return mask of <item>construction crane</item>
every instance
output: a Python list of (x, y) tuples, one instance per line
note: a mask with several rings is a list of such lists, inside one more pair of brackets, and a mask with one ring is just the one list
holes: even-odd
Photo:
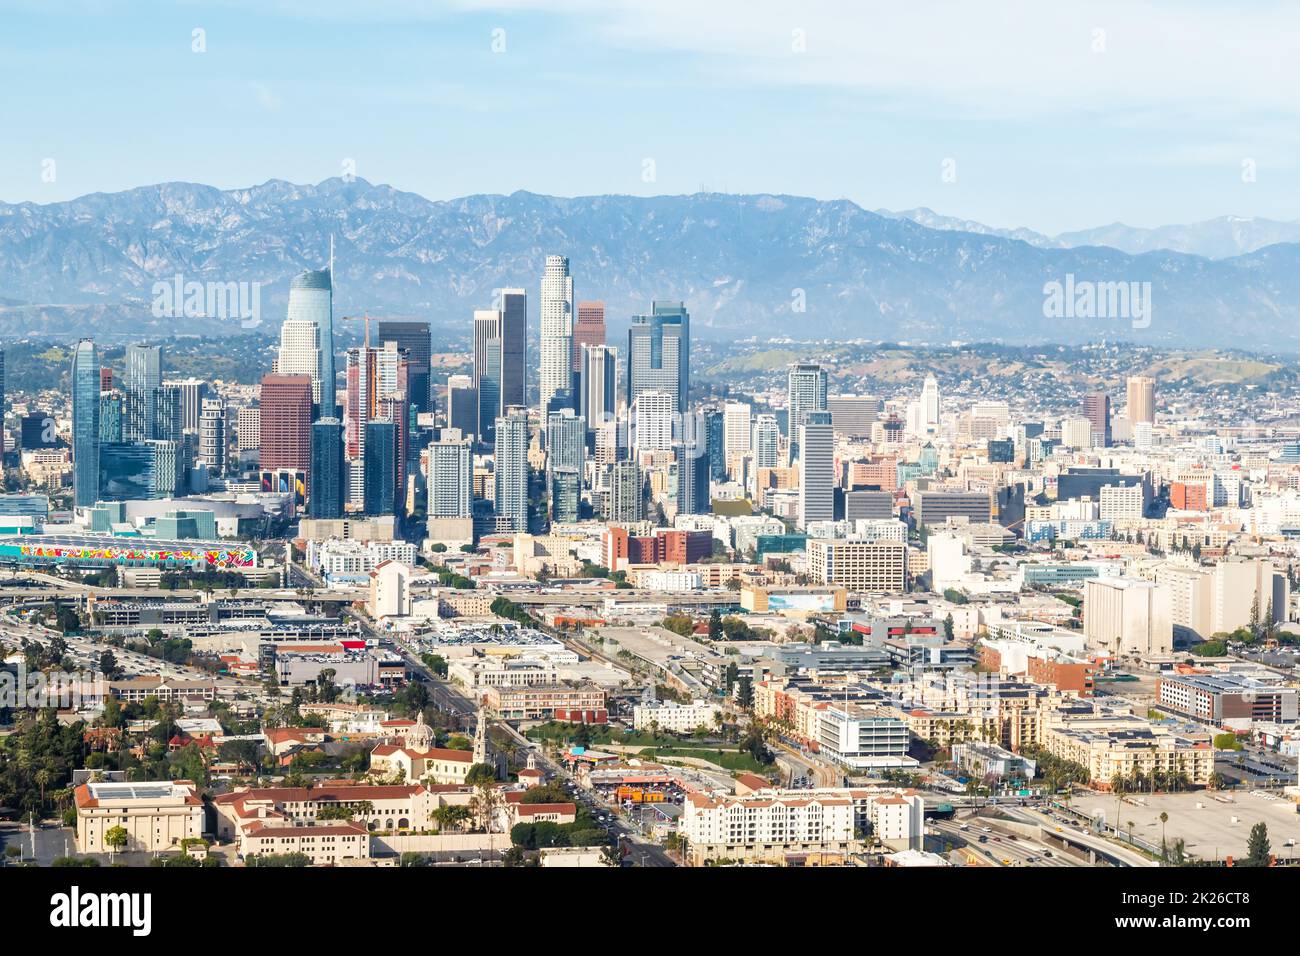
[(361, 316), (345, 316), (341, 317), (340, 321), (362, 321), (364, 324), (364, 348), (370, 349), (370, 326), (371, 318), (368, 313)]

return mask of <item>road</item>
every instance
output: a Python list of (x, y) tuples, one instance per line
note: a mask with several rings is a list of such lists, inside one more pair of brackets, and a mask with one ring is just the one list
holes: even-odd
[(1103, 836), (1079, 828), (1042, 810), (1026, 807), (1002, 808), (1012, 818), (1041, 825), (1048, 831), (1061, 834), (1073, 841), (1105, 854), (1122, 866), (1141, 867), (1159, 866), (1158, 862)]
[(619, 839), (620, 845), (625, 848), (625, 859), (635, 866), (660, 867), (671, 867), (677, 865), (662, 847), (647, 841), (623, 819), (617, 807), (604, 801), (594, 792), (580, 785), (567, 769), (550, 757), (540, 748), (509, 724), (499, 723), (512, 737), (535, 753), (538, 761), (551, 776), (561, 782), (576, 801), (581, 803), (599, 819), (604, 816), (609, 822), (607, 828), (608, 832)]
[[(949, 820), (930, 820), (927, 824), (928, 831), (958, 846), (967, 847), (991, 866), (1073, 867), (1087, 864), (1059, 851), (1053, 851), (1044, 844), (997, 827), (994, 821), (969, 816), (965, 821)], [(986, 837), (986, 842), (978, 842), (981, 836)], [(982, 827), (988, 827), (987, 833)]]
[(778, 762), (793, 768), (796, 776), (806, 777), (813, 786), (821, 788), (837, 788), (843, 786), (844, 782), (842, 771), (789, 745), (783, 741), (776, 741), (776, 754)]
[[(535, 753), (539, 764), (552, 778), (561, 782), (576, 802), (580, 802), (595, 815), (607, 817), (608, 821), (607, 832), (618, 838), (625, 851), (625, 859), (635, 866), (668, 867), (677, 865), (660, 846), (648, 842), (624, 821), (617, 808), (606, 803), (578, 783), (568, 770), (548, 756), (542, 749), (507, 722), (497, 720), (496, 724), (522, 746)], [(466, 716), (474, 714), (477, 709), (474, 702), (461, 694), (459, 690), (432, 674), (409, 646), (394, 635), (394, 643), (407, 662), (414, 676), (425, 684), (439, 709)], [(369, 624), (358, 616), (364, 629)]]

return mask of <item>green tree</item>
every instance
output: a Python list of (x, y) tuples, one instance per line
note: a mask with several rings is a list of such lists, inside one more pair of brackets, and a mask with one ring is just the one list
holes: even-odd
[(110, 856), (114, 853), (122, 851), (126, 847), (128, 840), (128, 833), (124, 827), (117, 825), (106, 831), (104, 835), (104, 844), (110, 848)]
[(1263, 822), (1258, 822), (1252, 828), (1249, 835), (1246, 858), (1242, 861), (1241, 865), (1255, 867), (1265, 867), (1270, 864), (1271, 846), (1268, 836), (1267, 825)]

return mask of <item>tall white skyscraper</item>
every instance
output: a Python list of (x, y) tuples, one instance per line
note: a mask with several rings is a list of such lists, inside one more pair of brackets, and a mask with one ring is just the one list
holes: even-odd
[(928, 374), (924, 383), (921, 394), (921, 425), (928, 427), (937, 427), (940, 422), (940, 395), (937, 381), (933, 374)]
[(779, 427), (775, 416), (770, 414), (760, 414), (754, 418), (752, 445), (755, 457), (755, 468), (775, 468), (779, 466)]
[(673, 428), (677, 409), (675, 396), (665, 391), (643, 391), (636, 397), (633, 407), (634, 447), (638, 453), (648, 451), (666, 451), (673, 447)]
[(751, 406), (747, 403), (729, 402), (724, 405), (724, 446), (726, 455), (741, 454), (750, 451), (751, 433)]
[(310, 375), (312, 380), (313, 402), (319, 405), (321, 380), (319, 337), (319, 328), (314, 320), (289, 318), (283, 323), (276, 367), (279, 374)]
[(572, 345), (574, 306), (573, 284), (567, 257), (552, 255), (547, 257), (541, 285), (540, 352), (540, 406), (544, 413), (556, 392), (572, 388)]

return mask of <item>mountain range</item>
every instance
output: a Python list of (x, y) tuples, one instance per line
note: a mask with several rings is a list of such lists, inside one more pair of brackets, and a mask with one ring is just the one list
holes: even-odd
[[(490, 307), (494, 288), (520, 286), (535, 300), (546, 254), (569, 255), (577, 299), (604, 299), (612, 337), (655, 298), (687, 302), (694, 336), (856, 339), (906, 342), (997, 341), (1017, 343), (1119, 340), (1156, 345), (1300, 347), (1300, 245), (1282, 240), (1227, 256), (1229, 226), (1171, 227), (1168, 240), (1114, 226), (1092, 231), (1127, 250), (1070, 236), (1047, 237), (1025, 230), (1006, 232), (920, 210), (882, 215), (851, 203), (782, 195), (605, 196), (558, 198), (523, 192), (434, 201), (384, 185), (335, 178), (312, 186), (275, 181), (233, 191), (186, 183), (167, 183), (50, 204), (0, 204), (0, 337), (69, 339), (89, 333), (106, 339), (240, 333), (248, 324), (206, 315), (154, 314), (155, 282), (257, 283), (263, 330), (273, 332), (283, 319), (289, 279), (300, 269), (322, 267), (335, 240), (335, 317), (363, 314), (423, 319), (468, 334), (472, 309)], [(1047, 317), (1045, 286), (1150, 282), (1151, 323), (1112, 317)], [(1243, 219), (1238, 241), (1250, 246), (1271, 233), (1300, 242), (1300, 226)], [(1141, 245), (1165, 242), (1197, 246), (1200, 254)]]
[(1083, 246), (1106, 246), (1135, 255), (1153, 251), (1166, 250), (1219, 259), (1243, 255), (1273, 244), (1300, 242), (1300, 222), (1232, 216), (1225, 216), (1194, 223), (1147, 228), (1131, 227), (1118, 222), (1096, 228), (1061, 233), (1051, 236), (1023, 228), (1006, 229), (988, 226), (975, 221), (943, 216), (924, 206), (903, 211), (875, 210), (882, 216), (909, 220), (929, 228), (996, 236), (1022, 240), (1040, 248), (1073, 248)]

